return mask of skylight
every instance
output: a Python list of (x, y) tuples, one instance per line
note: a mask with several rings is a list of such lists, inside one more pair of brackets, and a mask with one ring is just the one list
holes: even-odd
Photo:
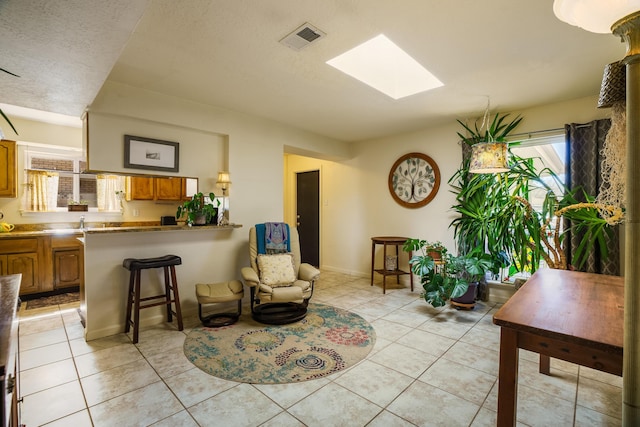
[(328, 64), (366, 84), (396, 100), (415, 94), (443, 86), (442, 82), (384, 35), (381, 34), (328, 61)]

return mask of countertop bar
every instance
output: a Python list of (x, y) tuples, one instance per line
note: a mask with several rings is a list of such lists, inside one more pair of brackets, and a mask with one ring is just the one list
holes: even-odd
[(189, 231), (220, 230), (233, 229), (243, 227), (239, 224), (229, 224), (224, 226), (211, 225), (199, 226), (177, 225), (134, 225), (130, 226), (126, 225), (120, 226), (96, 226), (90, 225), (86, 229), (72, 228), (54, 228), (21, 230), (16, 230), (4, 233), (0, 233), (0, 239), (5, 238), (12, 238), (53, 235), (76, 235), (81, 236), (85, 234), (119, 233), (132, 232), (151, 232), (174, 231)]
[(11, 353), (10, 348), (17, 343), (11, 343), (11, 333), (14, 322), (16, 316), (18, 297), (21, 279), (21, 275), (17, 274), (0, 276), (0, 376), (4, 377), (8, 374), (13, 372), (7, 370)]

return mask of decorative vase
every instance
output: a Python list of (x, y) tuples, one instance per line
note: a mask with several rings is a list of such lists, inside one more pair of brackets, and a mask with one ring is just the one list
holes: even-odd
[(385, 269), (388, 271), (395, 271), (397, 268), (397, 256), (393, 255), (389, 255), (385, 256)]

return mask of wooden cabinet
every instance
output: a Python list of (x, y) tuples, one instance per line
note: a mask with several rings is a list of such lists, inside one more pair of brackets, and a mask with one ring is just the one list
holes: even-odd
[(52, 253), (53, 278), (52, 281), (54, 290), (70, 287), (83, 287), (84, 283), (84, 252), (82, 244), (75, 236), (53, 236), (51, 241)]
[(42, 287), (44, 276), (43, 268), (45, 264), (40, 261), (44, 259), (44, 254), (45, 242), (36, 237), (31, 238), (6, 239), (0, 240), (0, 263), (2, 266), (1, 274), (22, 274), (22, 279), (20, 289), (20, 294), (24, 294), (40, 292), (47, 290)]
[(84, 251), (83, 244), (77, 239), (78, 235), (70, 235), (50, 236), (42, 236), (7, 238), (0, 239), (0, 275), (22, 274), (20, 290), (20, 295), (48, 292), (69, 287), (84, 287)]
[(129, 185), (128, 184), (127, 200), (154, 200), (155, 194), (154, 178), (150, 177), (128, 177)]
[(184, 199), (186, 190), (185, 179), (173, 177), (166, 178), (155, 178), (155, 192), (156, 200), (161, 200), (180, 201)]
[(128, 177), (128, 183), (127, 200), (144, 200), (167, 201), (180, 201), (186, 199), (186, 179), (178, 177)]
[(17, 174), (16, 151), (16, 141), (2, 140), (0, 142), (0, 197), (5, 198), (15, 198), (17, 195)]

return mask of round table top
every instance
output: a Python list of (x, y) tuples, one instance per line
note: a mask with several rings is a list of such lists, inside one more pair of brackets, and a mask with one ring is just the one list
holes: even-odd
[(381, 243), (379, 244), (390, 243), (402, 244), (408, 239), (407, 237), (387, 236), (379, 236), (377, 237), (372, 237), (371, 239), (373, 243)]

